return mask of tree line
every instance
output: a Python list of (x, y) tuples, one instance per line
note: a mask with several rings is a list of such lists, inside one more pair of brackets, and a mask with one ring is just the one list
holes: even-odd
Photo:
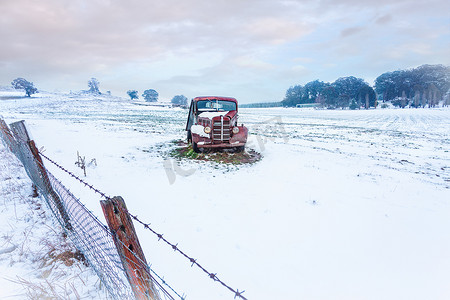
[(440, 101), (444, 101), (444, 105), (450, 105), (450, 67), (441, 65), (423, 65), (413, 69), (382, 73), (376, 78), (374, 87), (371, 86), (361, 78), (357, 78), (353, 76), (346, 77), (342, 77), (331, 83), (315, 80), (304, 85), (296, 85), (289, 88), (286, 92), (285, 99), (281, 101), (281, 105), (290, 107), (304, 104), (316, 103), (328, 108), (348, 108), (352, 109), (376, 107), (378, 103), (390, 101), (395, 106), (403, 107), (410, 106), (415, 107), (436, 106)]
[[(157, 102), (158, 98), (159, 95), (157, 91), (153, 89), (148, 89), (150, 90), (145, 90), (142, 95), (146, 102)], [(186, 96), (182, 95), (176, 95), (171, 99), (171, 103), (175, 106), (186, 107), (187, 105), (188, 99)], [(129, 96), (131, 100), (135, 100), (139, 99), (139, 94), (137, 90), (128, 90), (127, 93)]]
[[(19, 77), (19, 78), (14, 79), (11, 83), (14, 89), (23, 90), (24, 90), (27, 97), (31, 97), (31, 95), (38, 93), (39, 93), (38, 89), (34, 86), (34, 83), (27, 80), (23, 78)], [(92, 78), (87, 82), (89, 90), (85, 90), (81, 92), (88, 93), (97, 94), (101, 94), (99, 87), (100, 83), (99, 82), (96, 78)], [(107, 91), (107, 94), (110, 94), (110, 91)]]
[[(157, 102), (159, 95), (159, 94), (156, 90), (152, 89), (148, 89), (143, 92), (142, 96), (145, 100), (147, 102)], [(139, 99), (138, 91), (136, 90), (128, 90), (127, 93), (131, 100)]]
[[(27, 97), (39, 92), (33, 83), (23, 78), (16, 78), (10, 83), (15, 89), (24, 90)], [(96, 78), (92, 78), (87, 82), (88, 86), (88, 90), (81, 91), (84, 93), (97, 94), (99, 95), (102, 94), (99, 87), (100, 83)], [(143, 92), (142, 97), (148, 102), (157, 102), (158, 100), (159, 94), (156, 90), (152, 89), (148, 89)], [(187, 106), (188, 99), (183, 95), (177, 95), (172, 98), (171, 103), (176, 106), (180, 106), (183, 107)], [(137, 90), (128, 90), (127, 93), (131, 100), (138, 99), (139, 95)], [(109, 90), (106, 94), (110, 94)]]
[[(274, 107), (278, 106), (293, 107), (308, 104), (316, 104), (328, 108), (347, 108), (354, 109), (375, 107), (381, 102), (389, 102), (398, 107), (434, 107), (441, 102), (445, 105), (450, 105), (450, 67), (442, 65), (423, 65), (416, 68), (383, 73), (375, 79), (375, 86), (371, 86), (361, 78), (357, 78), (353, 76), (342, 77), (331, 83), (315, 80), (302, 85), (291, 86), (286, 92), (284, 99), (280, 102), (246, 104), (246, 107)], [(30, 96), (38, 91), (34, 84), (22, 78), (17, 78), (11, 83), (14, 88), (25, 90), (26, 96)], [(148, 102), (157, 102), (159, 96), (158, 92), (153, 89), (146, 89), (141, 96)], [(91, 78), (88, 82), (89, 90), (83, 92), (100, 94), (99, 81), (95, 78)], [(178, 106), (187, 106), (188, 99), (183, 95), (177, 95), (172, 98), (171, 103)], [(130, 90), (126, 92), (132, 100), (140, 98), (137, 90)]]
[(450, 87), (450, 67), (441, 65), (423, 65), (416, 68), (408, 70), (402, 70), (384, 73), (376, 78), (375, 83), (375, 88), (379, 98), (385, 101), (393, 101), (393, 105), (404, 107), (408, 105), (414, 107), (423, 107), (427, 105), (431, 107), (437, 106), (439, 102), (444, 100), (444, 105), (449, 105)]
[(351, 76), (337, 79), (334, 83), (329, 83), (317, 80), (309, 82), (303, 86), (302, 85), (298, 85), (291, 87), (287, 90), (285, 98), (282, 102), (283, 106), (294, 106), (304, 104), (317, 103), (329, 108), (362, 107), (368, 108), (376, 106), (376, 95), (374, 89), (366, 83), (363, 79)]

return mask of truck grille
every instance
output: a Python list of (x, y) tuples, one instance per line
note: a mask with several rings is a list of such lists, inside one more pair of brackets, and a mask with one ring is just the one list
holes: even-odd
[(230, 128), (230, 118), (221, 116), (219, 120), (219, 118), (213, 120), (213, 143), (218, 144), (224, 142), (229, 142), (231, 133)]

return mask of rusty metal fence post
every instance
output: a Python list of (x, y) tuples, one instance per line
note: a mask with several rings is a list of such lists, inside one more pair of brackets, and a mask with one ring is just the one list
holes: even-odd
[(122, 197), (118, 196), (110, 199), (100, 201), (107, 223), (113, 235), (115, 244), (122, 261), (125, 273), (135, 295), (136, 299), (155, 300), (160, 300), (159, 295), (153, 284), (145, 257), (137, 236), (133, 223), (129, 214), (125, 203)]

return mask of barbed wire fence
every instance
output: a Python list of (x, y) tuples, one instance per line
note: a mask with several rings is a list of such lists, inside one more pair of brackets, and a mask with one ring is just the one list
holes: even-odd
[[(158, 233), (150, 227), (151, 223), (146, 223), (140, 220), (137, 216), (132, 214), (128, 211), (126, 211), (129, 216), (137, 222), (141, 224), (146, 229), (150, 231), (159, 238), (157, 240), (161, 240), (171, 247), (172, 249), (188, 259), (192, 266), (196, 266), (208, 275), (212, 279), (218, 282), (235, 294), (235, 298), (237, 297), (242, 299), (246, 299), (242, 294), (244, 291), (235, 290), (218, 278), (216, 273), (212, 273), (206, 270), (203, 266), (198, 263), (197, 259), (190, 257), (178, 247), (178, 244), (171, 243), (163, 237), (163, 234)], [(40, 151), (40, 155), (60, 169), (68, 174), (75, 179), (101, 196), (106, 199), (110, 199), (112, 198), (101, 191), (97, 189), (82, 179), (66, 169), (59, 164), (54, 161), (41, 152)]]
[(169, 241), (151, 227), (149, 223), (143, 221), (128, 211), (121, 197), (111, 197), (106, 194), (68, 170), (37, 149), (34, 141), (30, 139), (25, 125), (23, 121), (12, 123), (9, 128), (0, 116), (0, 138), (5, 146), (19, 158), (33, 183), (40, 191), (54, 215), (76, 247), (81, 251), (89, 264), (93, 268), (113, 299), (140, 299), (173, 300), (177, 297), (183, 300), (187, 297), (178, 293), (160, 276), (147, 263), (136, 236), (137, 248), (124, 240), (122, 235), (123, 225), (117, 225), (116, 229), (112, 229), (111, 224), (105, 225), (77, 198), (57, 179), (44, 167), (43, 158), (63, 171), (85, 186), (101, 196), (105, 200), (101, 202), (106, 217), (105, 205), (112, 205), (114, 213), (118, 214), (117, 207), (121, 205), (120, 199), (123, 203), (123, 218), (128, 218), (133, 231), (132, 219), (154, 234), (158, 239), (168, 245), (173, 250), (184, 257), (194, 266), (206, 273), (209, 278), (219, 283), (233, 293), (235, 298), (247, 300), (243, 295), (244, 291), (232, 288), (219, 278), (216, 273), (210, 272), (197, 262), (198, 261), (181, 250), (178, 245)]
[(11, 123), (9, 129), (4, 120), (0, 118), (0, 137), (6, 147), (12, 151), (21, 162), (31, 180), (43, 196), (48, 206), (68, 237), (73, 243), (96, 273), (112, 298), (117, 299), (175, 299), (161, 286), (166, 283), (158, 283), (149, 271), (149, 284), (155, 297), (150, 298), (146, 295), (137, 294), (135, 289), (130, 283), (124, 270), (128, 268), (134, 268), (127, 259), (119, 255), (115, 241), (115, 234), (87, 209), (83, 203), (77, 198), (58, 180), (46, 169), (42, 161), (38, 155), (39, 151), (29, 136), (24, 122)]

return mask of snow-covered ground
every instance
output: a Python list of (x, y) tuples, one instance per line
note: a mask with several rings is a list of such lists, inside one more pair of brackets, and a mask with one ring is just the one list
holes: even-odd
[(0, 299), (110, 299), (105, 289), (101, 287), (100, 281), (92, 269), (85, 266), (82, 261), (74, 258), (77, 252), (73, 244), (64, 237), (50, 211), (46, 206), (43, 198), (33, 198), (31, 181), (27, 176), (23, 167), (16, 157), (0, 143), (0, 229)]
[[(0, 99), (0, 112), (8, 123), (24, 119), (38, 147), (44, 147), (45, 154), (82, 176), (82, 171), (74, 165), (78, 151), (89, 163), (93, 158), (97, 162), (88, 167), (86, 180), (107, 194), (123, 196), (130, 211), (158, 231), (226, 283), (244, 293), (250, 299), (450, 299), (450, 234), (450, 109), (405, 109), (342, 111), (274, 108), (270, 109), (241, 109), (239, 121), (248, 126), (251, 134), (248, 146), (262, 153), (264, 159), (253, 165), (237, 166), (221, 165), (204, 162), (172, 159), (168, 153), (177, 145), (172, 141), (185, 138), (186, 110), (140, 106), (126, 100), (45, 94), (37, 94), (34, 98)], [(141, 226), (135, 224), (147, 259), (155, 270), (175, 289), (189, 299), (233, 299), (234, 295), (203, 273)], [(47, 167), (99, 217), (103, 219), (98, 196), (46, 162)]]

